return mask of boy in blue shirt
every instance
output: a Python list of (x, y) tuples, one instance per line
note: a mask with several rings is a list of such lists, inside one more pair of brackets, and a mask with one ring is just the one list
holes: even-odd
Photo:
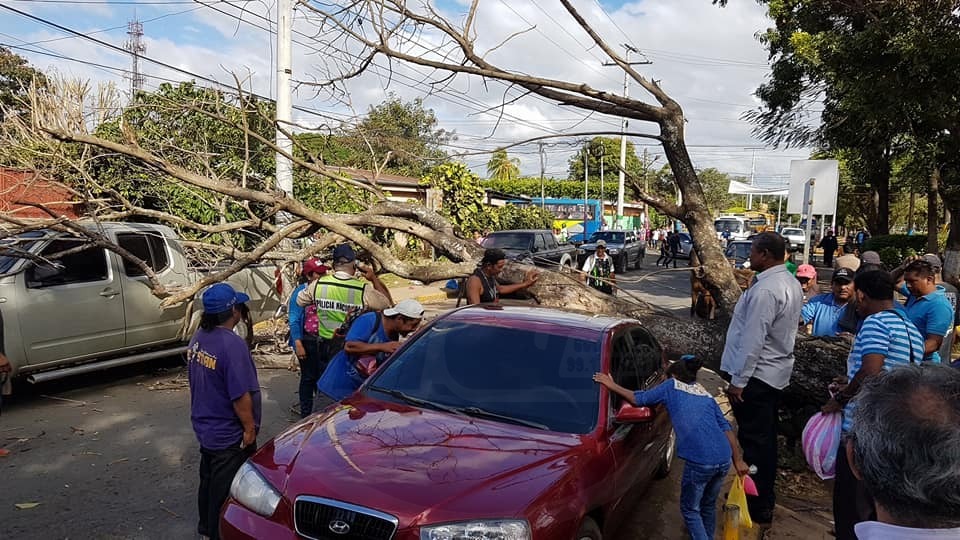
[(650, 390), (633, 392), (615, 383), (608, 373), (596, 373), (592, 378), (634, 406), (665, 404), (673, 424), (677, 439), (677, 455), (686, 461), (681, 482), (681, 513), (691, 538), (695, 540), (708, 540), (714, 537), (716, 522), (716, 501), (732, 460), (736, 472), (741, 476), (747, 474), (749, 466), (742, 459), (731, 427), (714, 399), (705, 388), (695, 380), (703, 361), (692, 355), (685, 355), (667, 369), (672, 378)]

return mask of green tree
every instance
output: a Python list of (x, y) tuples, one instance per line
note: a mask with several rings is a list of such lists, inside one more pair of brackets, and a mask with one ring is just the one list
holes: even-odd
[(27, 105), (22, 101), (25, 96), (25, 91), (35, 82), (40, 86), (44, 86), (47, 81), (46, 76), (40, 71), (29, 65), (27, 60), (4, 47), (0, 47), (0, 122), (7, 114), (14, 113), (24, 110)]
[[(588, 177), (599, 182), (601, 176), (600, 165), (602, 159), (604, 170), (604, 176), (606, 180), (615, 180), (619, 177), (620, 150), (621, 144), (619, 138), (601, 137), (597, 136), (585, 143), (577, 153), (569, 159), (568, 167), (570, 180), (583, 182), (584, 176), (584, 154), (587, 154), (588, 171)], [(636, 177), (642, 177), (644, 173), (644, 165), (636, 154), (635, 147), (632, 142), (627, 141), (625, 169), (628, 173)]]
[[(201, 87), (191, 82), (175, 85), (164, 83), (154, 92), (140, 92), (120, 116), (97, 127), (94, 134), (113, 141), (134, 140), (141, 147), (162, 156), (168, 161), (194, 172), (255, 189), (268, 189), (274, 185), (275, 153), (269, 146), (246, 136), (242, 126), (268, 140), (275, 137), (273, 104), (247, 99), (240, 101), (217, 90)], [(223, 198), (212, 198), (196, 189), (178, 182), (160, 181), (155, 170), (130, 160), (105, 153), (96, 161), (92, 172), (106, 190), (114, 190), (135, 205), (150, 210), (159, 210), (205, 225), (217, 224), (222, 218), (234, 220), (247, 217), (247, 209), (239, 203)], [(266, 210), (253, 206), (251, 210), (265, 215)], [(215, 235), (213, 241), (225, 240)]]
[(356, 124), (346, 125), (329, 134), (305, 134), (296, 136), (306, 153), (322, 164), (373, 170), (418, 178), (448, 158), (442, 146), (455, 138), (455, 134), (438, 127), (438, 121), (432, 109), (425, 108), (421, 99), (405, 102), (391, 93), (384, 102), (370, 108), (366, 116)]
[(518, 178), (520, 172), (519, 168), (520, 162), (518, 158), (510, 158), (505, 149), (497, 149), (492, 155), (486, 166), (488, 177), (493, 180), (503, 181), (507, 181)]
[(481, 179), (464, 164), (459, 162), (440, 164), (423, 177), (421, 183), (441, 192), (442, 200), (441, 213), (449, 218), (454, 225), (459, 235), (465, 237), (473, 231), (483, 229), (487, 223), (487, 219), (484, 213), (483, 201), (485, 192)]

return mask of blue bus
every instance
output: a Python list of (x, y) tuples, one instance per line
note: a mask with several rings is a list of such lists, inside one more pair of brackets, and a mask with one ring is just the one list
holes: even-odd
[[(557, 198), (547, 198), (542, 200), (538, 198), (532, 198), (529, 202), (520, 200), (510, 201), (511, 204), (541, 206), (554, 216), (553, 229), (560, 231), (566, 230), (569, 242), (582, 242), (593, 233), (602, 229), (604, 221), (600, 201), (595, 199), (588, 199), (585, 204), (584, 199)], [(582, 234), (586, 226), (586, 235)]]

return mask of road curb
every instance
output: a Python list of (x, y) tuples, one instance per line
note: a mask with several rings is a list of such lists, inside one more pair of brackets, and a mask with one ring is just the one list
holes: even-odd
[(422, 304), (433, 304), (445, 302), (449, 299), (446, 292), (438, 292), (420, 295), (415, 297), (416, 301)]

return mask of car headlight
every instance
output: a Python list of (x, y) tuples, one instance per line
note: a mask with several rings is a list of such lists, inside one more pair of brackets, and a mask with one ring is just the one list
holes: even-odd
[(531, 540), (531, 532), (528, 522), (524, 520), (484, 520), (478, 521), (446, 524), (424, 527), (420, 528), (420, 540), (473, 540), (478, 539), (517, 540)]
[(586, 251), (583, 249), (577, 249), (577, 253), (578, 255), (582, 255), (586, 254)]
[(619, 249), (614, 248), (608, 250), (608, 253), (612, 255), (618, 254), (619, 250)]
[(278, 506), (281, 496), (249, 462), (245, 462), (236, 473), (230, 488), (230, 495), (242, 505), (262, 516), (268, 517), (272, 515)]

